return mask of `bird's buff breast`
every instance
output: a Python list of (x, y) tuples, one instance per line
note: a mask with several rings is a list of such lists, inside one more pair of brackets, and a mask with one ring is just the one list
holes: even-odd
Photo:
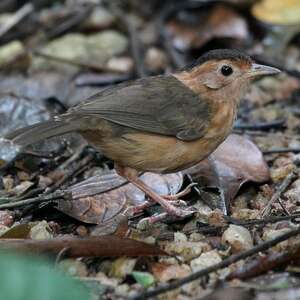
[(220, 111), (216, 112), (215, 117), (212, 118), (208, 131), (203, 137), (197, 140), (189, 142), (182, 141), (177, 138), (135, 131), (115, 136), (103, 136), (99, 139), (100, 131), (89, 131), (82, 134), (92, 145), (106, 156), (121, 165), (134, 168), (140, 171), (146, 171), (164, 173), (168, 173), (178, 171), (189, 167), (197, 163), (205, 158), (216, 149), (219, 144), (227, 137), (231, 130), (235, 115), (232, 105), (228, 106), (224, 105)]

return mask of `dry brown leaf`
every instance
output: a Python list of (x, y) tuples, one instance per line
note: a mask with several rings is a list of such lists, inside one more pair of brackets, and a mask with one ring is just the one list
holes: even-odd
[(233, 9), (223, 5), (216, 5), (204, 15), (203, 12), (198, 16), (199, 20), (196, 24), (189, 24), (173, 20), (170, 21), (167, 25), (167, 29), (173, 38), (173, 43), (176, 48), (183, 51), (190, 49), (200, 48), (206, 43), (214, 38), (227, 38), (241, 40), (248, 38), (249, 34), (246, 21), (236, 12)]
[[(100, 176), (95, 176), (71, 187), (69, 190), (72, 196), (71, 200), (60, 201), (58, 205), (58, 209), (63, 212), (83, 222), (94, 224), (103, 224), (110, 221), (121, 213), (126, 207), (141, 204), (147, 199), (144, 193), (132, 184), (126, 182), (126, 180), (118, 175), (112, 170)], [(174, 194), (178, 192), (182, 185), (183, 177), (181, 173), (162, 175), (150, 173), (146, 173), (140, 176), (142, 180), (159, 194)]]
[(5, 232), (0, 236), (0, 239), (25, 239), (29, 237), (30, 233), (30, 231), (33, 225), (28, 223), (24, 224), (19, 224), (12, 227)]
[(125, 239), (114, 236), (105, 236), (98, 238), (55, 238), (48, 240), (13, 239), (0, 239), (0, 250), (12, 250), (21, 253), (27, 252), (39, 254), (42, 253), (59, 254), (63, 249), (67, 249), (67, 257), (101, 257), (130, 256), (143, 256), (166, 255), (166, 253), (155, 246), (131, 239)]
[(210, 156), (209, 158), (190, 168), (184, 171), (185, 174), (189, 174), (202, 185), (210, 187), (218, 187), (224, 194), (224, 199), (228, 202), (234, 198), (243, 183), (250, 181), (257, 182), (263, 182), (268, 181), (270, 177), (269, 173), (269, 169), (265, 161), (261, 152), (258, 148), (252, 141), (245, 137), (234, 134), (231, 134)]

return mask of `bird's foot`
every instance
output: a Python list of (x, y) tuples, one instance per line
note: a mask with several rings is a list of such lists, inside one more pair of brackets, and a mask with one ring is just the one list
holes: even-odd
[[(134, 206), (132, 206), (126, 209), (124, 213), (128, 216), (132, 217), (141, 213), (148, 208), (149, 208), (157, 204), (156, 202), (152, 201), (146, 201), (146, 202), (140, 205)], [(168, 200), (168, 203), (174, 206), (177, 206), (182, 207), (187, 206), (187, 203), (185, 201), (178, 199), (180, 200)]]
[[(144, 218), (139, 221), (137, 225), (137, 228), (141, 230), (145, 230), (151, 226), (151, 225), (156, 223), (159, 222), (166, 221), (170, 219), (170, 217), (175, 217), (179, 219), (182, 219), (186, 217), (191, 216), (195, 213), (195, 210), (191, 209), (184, 209), (176, 208), (181, 211), (180, 212), (179, 214), (175, 215), (173, 213), (171, 214), (167, 212), (161, 213), (150, 217)], [(175, 212), (178, 213), (178, 211)]]
[(176, 194), (172, 195), (163, 195), (162, 197), (167, 200), (180, 200), (178, 199), (190, 193), (192, 188), (193, 187), (197, 185), (197, 183), (192, 183), (190, 184), (182, 191)]

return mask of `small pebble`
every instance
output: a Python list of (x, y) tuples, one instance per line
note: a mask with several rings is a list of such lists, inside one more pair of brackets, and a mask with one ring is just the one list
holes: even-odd
[(244, 227), (231, 224), (228, 229), (226, 229), (222, 236), (222, 243), (225, 244), (229, 244), (233, 253), (237, 253), (242, 251), (247, 250), (253, 247), (253, 240), (249, 231), (249, 230)]

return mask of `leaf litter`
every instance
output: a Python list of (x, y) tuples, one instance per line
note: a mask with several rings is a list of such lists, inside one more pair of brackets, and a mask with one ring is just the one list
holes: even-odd
[[(299, 80), (300, 52), (297, 43), (299, 28), (296, 13), (299, 5), (296, 0), (280, 3), (265, 0), (253, 5), (246, 1), (226, 1), (219, 3), (174, 3), (170, 6), (156, 1), (137, 5), (136, 0), (127, 0), (130, 12), (121, 7), (126, 23), (114, 7), (77, 0), (61, 2), (47, 7), (42, 4), (24, 18), (14, 19), (22, 9), (16, 1), (9, 1), (12, 13), (0, 16), (0, 24), (18, 21), (13, 28), (2, 32), (0, 51), (0, 131), (2, 136), (14, 129), (46, 119), (64, 110), (108, 85), (134, 78), (141, 72), (151, 75), (172, 71), (174, 66), (187, 64), (208, 49), (221, 47), (242, 48), (266, 64), (270, 61), (287, 72), (276, 78), (266, 78), (254, 82), (242, 103), (235, 132), (209, 158), (190, 169), (178, 173), (165, 175), (146, 173), (141, 175), (142, 179), (160, 194), (176, 194), (193, 182), (199, 184), (181, 199), (197, 213), (185, 220), (167, 219), (141, 231), (138, 223), (141, 218), (162, 212), (157, 205), (151, 206), (143, 213), (133, 216), (126, 214), (131, 207), (149, 201), (143, 193), (117, 176), (110, 161), (86, 146), (86, 142), (77, 136), (66, 136), (39, 144), (30, 149), (17, 149), (2, 138), (0, 146), (1, 170), (0, 193), (0, 246), (21, 252), (51, 253), (65, 272), (93, 285), (94, 296), (111, 295), (116, 298), (135, 294), (150, 288), (156, 292), (162, 282), (167, 286), (188, 278), (194, 272), (204, 272), (236, 255), (242, 255), (260, 245), (267, 245), (258, 257), (249, 256), (218, 269), (199, 284), (196, 280), (164, 295), (167, 299), (176, 298), (197, 299), (220, 299), (226, 296), (238, 299), (291, 299), (289, 292), (299, 293), (295, 275), (298, 271), (298, 236), (288, 240), (288, 234), (298, 229), (299, 197)], [(130, 22), (135, 30), (121, 30)], [(272, 245), (267, 244), (281, 237), (285, 240)], [(261, 218), (265, 206), (269, 207), (268, 213)], [(218, 287), (220, 279), (226, 283)], [(261, 9), (269, 5), (272, 9)]]

